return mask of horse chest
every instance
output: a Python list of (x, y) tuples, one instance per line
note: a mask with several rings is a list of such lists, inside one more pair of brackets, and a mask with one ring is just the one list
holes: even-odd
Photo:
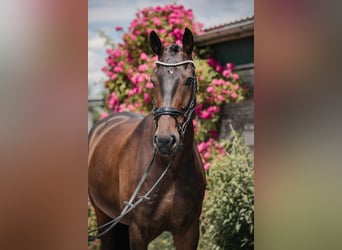
[(178, 230), (183, 227), (185, 227), (193, 221), (194, 217), (198, 217), (197, 212), (198, 203), (196, 198), (201, 196), (196, 194), (196, 190), (189, 188), (179, 187), (174, 183), (169, 186), (165, 191), (165, 189), (151, 196), (151, 200), (148, 201), (142, 206), (138, 216), (141, 218), (145, 218), (145, 222), (147, 227), (158, 228), (163, 228), (169, 230)]

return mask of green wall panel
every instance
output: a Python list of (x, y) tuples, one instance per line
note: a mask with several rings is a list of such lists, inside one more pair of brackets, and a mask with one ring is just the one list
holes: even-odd
[(247, 37), (249, 38), (244, 38), (213, 45), (211, 47), (215, 59), (221, 62), (221, 64), (226, 64), (227, 62), (231, 62), (235, 65), (239, 65), (251, 63), (254, 63), (254, 37)]

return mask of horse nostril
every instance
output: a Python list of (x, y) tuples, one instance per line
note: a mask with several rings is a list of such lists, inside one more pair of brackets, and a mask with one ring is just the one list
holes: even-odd
[(171, 136), (170, 146), (174, 146), (176, 142), (176, 138), (175, 135), (171, 135), (170, 138)]

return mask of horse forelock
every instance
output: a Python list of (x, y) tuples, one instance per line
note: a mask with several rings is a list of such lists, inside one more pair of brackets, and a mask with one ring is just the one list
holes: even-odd
[(171, 63), (175, 63), (180, 62), (186, 60), (191, 60), (192, 58), (187, 55), (187, 54), (183, 52), (183, 48), (180, 46), (176, 44), (173, 44), (165, 48), (164, 52), (160, 58), (160, 61), (165, 62)]

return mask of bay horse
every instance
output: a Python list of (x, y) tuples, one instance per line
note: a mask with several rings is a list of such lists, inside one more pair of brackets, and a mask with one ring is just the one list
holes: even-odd
[[(154, 108), (150, 115), (144, 116), (128, 112), (114, 113), (99, 121), (90, 131), (88, 143), (89, 148), (88, 163), (88, 193), (96, 214), (97, 224), (102, 225), (120, 215), (142, 177), (154, 153), (154, 158), (147, 176), (140, 189), (137, 197), (142, 196), (148, 192), (164, 171), (164, 177), (149, 196), (129, 213), (121, 219), (120, 223), (101, 237), (101, 246), (102, 250), (119, 249), (146, 250), (149, 243), (164, 231), (171, 232), (176, 250), (188, 250), (197, 249), (199, 237), (199, 221), (206, 184), (204, 169), (194, 140), (193, 113), (195, 106), (197, 85), (192, 54), (194, 43), (192, 32), (186, 28), (182, 40), (182, 47), (175, 44), (164, 48), (159, 37), (153, 30), (150, 34), (150, 46), (158, 58), (151, 77), (151, 81), (154, 86), (153, 92)], [(166, 165), (170, 165), (169, 170), (165, 172)]]

